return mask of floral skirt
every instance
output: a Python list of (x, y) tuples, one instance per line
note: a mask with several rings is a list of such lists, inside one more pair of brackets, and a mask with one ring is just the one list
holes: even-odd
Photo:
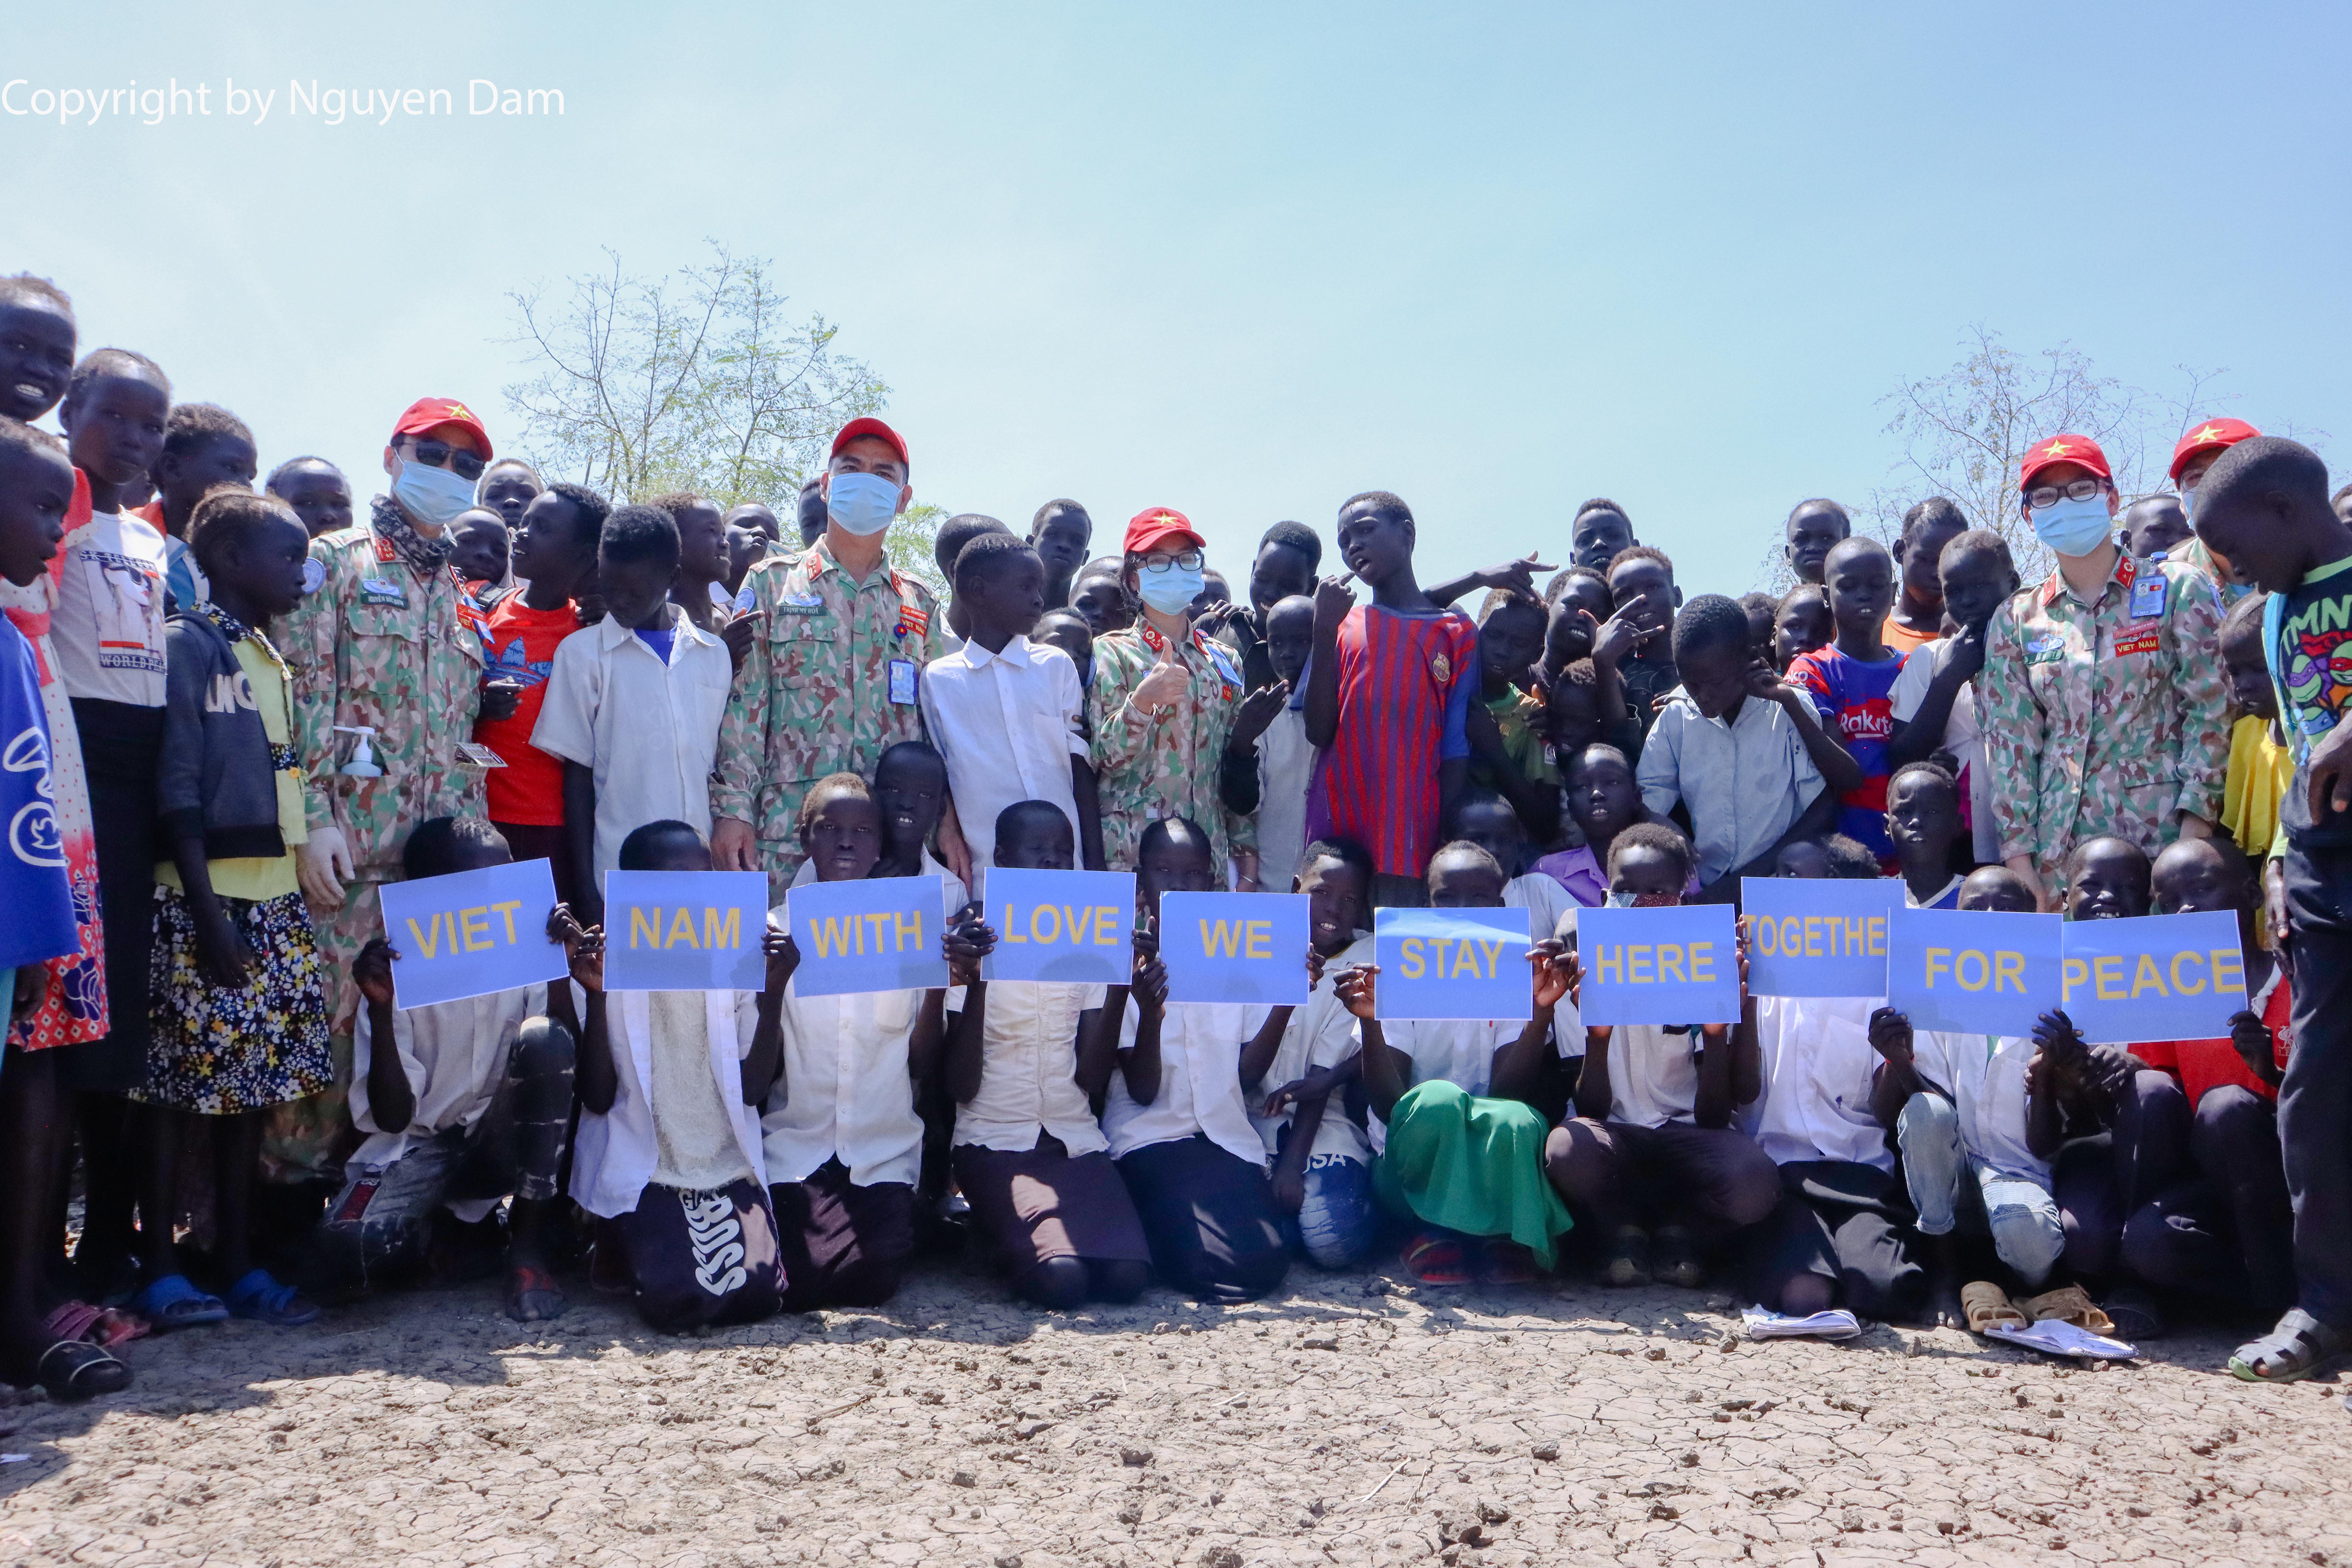
[(200, 1114), (225, 1115), (268, 1108), (316, 1093), (333, 1083), (323, 964), (300, 893), (257, 901), (224, 898), (221, 901), (257, 959), (243, 987), (230, 991), (213, 984), (200, 963), (193, 907), (178, 889), (156, 887), (147, 1079), (133, 1100)]

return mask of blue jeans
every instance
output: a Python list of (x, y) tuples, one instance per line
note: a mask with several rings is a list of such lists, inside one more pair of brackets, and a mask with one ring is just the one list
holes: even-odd
[(1371, 1191), (1370, 1164), (1335, 1154), (1311, 1155), (1304, 1173), (1304, 1198), (1297, 1215), (1282, 1220), (1286, 1241), (1313, 1263), (1328, 1270), (1352, 1267), (1370, 1251), (1377, 1238), (1380, 1216)]
[(1897, 1141), (1920, 1234), (1932, 1237), (1950, 1234), (1965, 1221), (1969, 1234), (1990, 1233), (1998, 1255), (2032, 1290), (2046, 1282), (2064, 1248), (2066, 1238), (2059, 1209), (2046, 1179), (1997, 1173), (1967, 1152), (1961, 1139), (1958, 1113), (1949, 1099), (1924, 1089), (1909, 1098), (1898, 1117)]

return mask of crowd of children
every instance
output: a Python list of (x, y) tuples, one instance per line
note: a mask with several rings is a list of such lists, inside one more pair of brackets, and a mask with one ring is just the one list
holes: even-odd
[[(1295, 1263), (1350, 1268), (1388, 1245), (1422, 1283), (1527, 1282), (1571, 1266), (1611, 1286), (1727, 1279), (1764, 1309), (1986, 1327), (2053, 1314), (2139, 1340), (2182, 1310), (2275, 1320), (2230, 1363), (2247, 1379), (2303, 1377), (2352, 1345), (2352, 731), (2339, 728), (2352, 620), (2352, 505), (2308, 448), (2218, 419), (2183, 436), (2164, 495), (2123, 497), (2095, 442), (2059, 433), (2023, 455), (2018, 507), (2056, 568), (2023, 584), (2003, 537), (1931, 497), (1882, 543), (1825, 498), (1798, 503), (1785, 523), (1786, 594), (1684, 598), (1671, 561), (1607, 498), (1567, 514), (1562, 570), (1535, 555), (1425, 587), (1412, 508), (1386, 490), (1349, 498), (1329, 533), (1278, 521), (1231, 589), (1184, 513), (1147, 507), (1105, 556), (1079, 501), (1048, 500), (1023, 533), (973, 513), (937, 531), (946, 602), (887, 563), (884, 538), (912, 499), (907, 441), (879, 419), (853, 420), (796, 500), (797, 546), (770, 510), (677, 491), (628, 503), (501, 458), (462, 402), (421, 398), (396, 419), (373, 502), (320, 457), (261, 466), (254, 433), (131, 351), (79, 351), (68, 298), (28, 275), (0, 279), (0, 993), (11, 1003), (0, 1111), (0, 1378), (78, 1397), (125, 1387), (124, 1342), (237, 1316), (292, 1327), (359, 1293), (501, 1272), (516, 1319), (558, 1316), (573, 1266), (666, 1331), (889, 1299), (920, 1249), (967, 1236), (1024, 1300), (1062, 1310), (1166, 1286), (1216, 1302), (1265, 1296)], [(2237, 917), (2250, 997), (2226, 1037), (2125, 1045), (2085, 1039), (2053, 997), (2030, 1037), (1979, 1038), (1919, 1029), (1879, 997), (1744, 996), (1734, 1024), (1585, 1026), (1576, 941), (1582, 909), (1738, 902), (1747, 878), (1895, 878), (1908, 908), (2113, 919), (2199, 910)], [(383, 887), (535, 859), (550, 864), (564, 979), (404, 1009)], [(604, 880), (609, 871), (763, 871), (772, 902), (757, 991), (605, 992)], [(1117, 985), (987, 979), (986, 877), (993, 868), (1133, 871), (1139, 897), (1132, 965)], [(1526, 910), (1526, 1016), (1477, 1022), (1382, 1017), (1376, 909)], [(1174, 1000), (1158, 943), (1161, 898), (1224, 889), (1305, 895), (1307, 1002), (1275, 1007)], [(938, 881), (943, 985), (804, 996), (791, 888), (889, 876)]]

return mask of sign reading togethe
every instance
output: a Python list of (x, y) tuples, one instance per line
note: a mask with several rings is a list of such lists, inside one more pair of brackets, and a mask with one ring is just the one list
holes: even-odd
[(556, 898), (549, 861), (541, 858), (439, 877), (387, 883), (381, 889), (384, 936), (400, 958), (393, 966), (396, 1003), (404, 1010), (563, 979), (569, 969), (563, 947), (545, 934)]
[(996, 935), (996, 947), (982, 963), (983, 980), (1127, 985), (1132, 976), (1136, 877), (1131, 873), (1044, 870), (999, 867), (985, 873), (983, 915)]
[(2014, 1037), (2030, 1036), (2039, 1016), (2061, 1005), (2060, 965), (2063, 922), (2059, 915), (1905, 909), (1892, 910), (1886, 996), (1889, 1005), (1906, 1014), (1916, 1029)]
[(1464, 909), (1381, 909), (1375, 910), (1376, 1016), (1382, 1019), (1527, 1019), (1532, 1015), (1532, 976), (1526, 955), (1531, 947), (1530, 914), (1522, 907)]
[(1755, 995), (1839, 997), (1876, 997), (1885, 994), (1889, 911), (1904, 905), (1901, 879), (1832, 879), (1743, 878), (1742, 906), (1748, 922), (1748, 992)]
[(2229, 1035), (2231, 1016), (2249, 1006), (2237, 916), (2228, 912), (2203, 912), (2067, 923), (2063, 946), (2063, 1007), (2085, 1041), (2108, 1044), (2211, 1038)]
[(1308, 1000), (1309, 987), (1306, 961), (1310, 943), (1308, 900), (1305, 895), (1226, 892), (1170, 893), (1161, 897), (1160, 921), (1160, 953), (1168, 972), (1171, 1001), (1297, 1005)]
[(1599, 908), (1583, 910), (1579, 916), (1580, 1013), (1584, 1025), (1698, 1025), (1738, 1022), (1741, 1010), (1734, 913), (1728, 905), (1695, 905), (1668, 908)]
[(950, 983), (943, 948), (942, 879), (936, 877), (895, 877), (796, 886), (788, 893), (786, 923), (800, 954), (792, 983), (795, 993), (803, 997), (942, 987)]
[(605, 873), (604, 982), (607, 991), (761, 990), (764, 984), (763, 940), (767, 911), (767, 879), (764, 873), (701, 871), (614, 871)]

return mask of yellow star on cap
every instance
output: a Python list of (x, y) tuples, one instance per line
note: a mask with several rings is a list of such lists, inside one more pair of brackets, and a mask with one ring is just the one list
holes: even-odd
[(2058, 458), (2069, 454), (2073, 448), (2061, 440), (2054, 440), (2043, 449), (2042, 456), (2049, 458)]
[(1156, 523), (1171, 525), (1180, 523), (1181, 520), (1171, 513), (1164, 511), (1156, 515), (1152, 521)]
[(2194, 434), (2191, 439), (2199, 444), (2220, 439), (2221, 433), (2217, 426), (2210, 424)]
[(446, 407), (445, 417), (455, 419), (466, 419), (470, 420), (477, 417), (461, 403), (451, 402)]

